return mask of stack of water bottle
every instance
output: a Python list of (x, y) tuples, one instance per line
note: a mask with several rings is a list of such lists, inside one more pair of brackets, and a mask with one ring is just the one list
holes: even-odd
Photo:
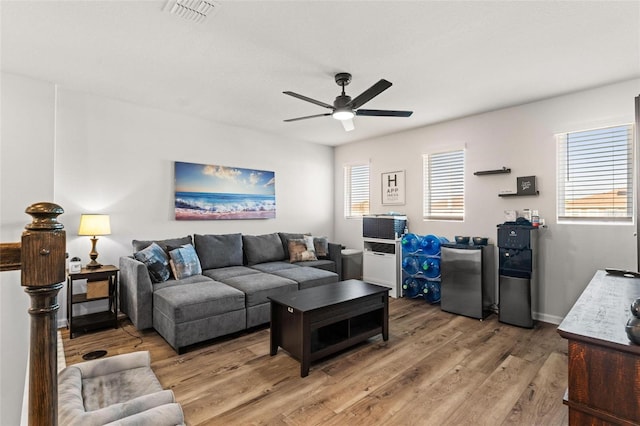
[(444, 237), (440, 237), (433, 235), (420, 236), (412, 233), (407, 233), (401, 238), (402, 254), (402, 280), (403, 296), (410, 298), (416, 298), (421, 297), (430, 303), (438, 303), (440, 300), (440, 286), (441, 282), (440, 273), (440, 245), (449, 241)]

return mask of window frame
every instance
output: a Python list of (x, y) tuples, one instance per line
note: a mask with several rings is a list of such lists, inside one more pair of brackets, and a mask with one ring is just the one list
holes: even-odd
[[(422, 216), (424, 221), (445, 221), (464, 222), (465, 216), (465, 198), (466, 148), (458, 148), (445, 151), (434, 152), (423, 155), (423, 209)], [(440, 185), (444, 184), (433, 178), (432, 172), (440, 169), (432, 167), (432, 160), (436, 156), (436, 161), (452, 163), (456, 156), (460, 156), (461, 164), (444, 166), (439, 170), (453, 172), (449, 176), (449, 181), (453, 178), (453, 188), (458, 187), (454, 191), (435, 197), (432, 188), (434, 181)], [(434, 212), (433, 205), (438, 201), (443, 202), (445, 197), (449, 197), (449, 202), (450, 206), (441, 208), (443, 212), (437, 213)]]
[[(636, 142), (634, 136), (634, 126), (632, 122), (595, 128), (555, 134), (556, 144), (556, 184), (557, 188), (556, 205), (556, 221), (560, 224), (632, 225), (635, 221), (636, 197)], [(611, 181), (616, 183), (618, 176), (626, 176), (626, 194), (621, 194), (627, 198), (623, 204), (614, 198), (622, 191), (612, 183), (607, 192), (597, 192), (593, 190), (589, 192), (586, 184), (576, 186), (571, 190), (567, 189), (567, 176), (572, 168), (568, 158), (569, 154), (568, 150), (571, 142), (580, 143), (579, 139), (598, 132), (600, 137), (589, 140), (582, 140), (583, 143), (592, 145), (593, 151), (611, 148), (611, 154), (607, 156), (600, 152), (588, 152), (585, 157), (578, 157), (573, 168), (579, 168), (579, 161), (583, 161), (590, 156), (599, 160), (589, 160), (593, 167), (604, 167), (602, 159), (611, 162), (610, 168), (604, 169), (603, 173), (609, 174)], [(609, 209), (601, 214), (581, 212), (576, 208), (574, 213), (568, 212), (566, 205), (572, 198), (568, 197), (567, 193), (581, 191), (586, 194), (583, 198), (590, 197), (611, 192), (611, 204), (602, 208), (602, 210)], [(617, 150), (612, 145), (618, 141), (613, 139), (614, 128), (626, 132), (626, 148)], [(615, 173), (619, 164), (617, 158), (622, 152), (626, 155), (624, 160), (626, 169), (623, 173)], [(593, 198), (593, 203), (590, 207), (596, 209), (602, 204), (599, 199)], [(616, 213), (624, 203), (626, 212), (621, 215)], [(609, 147), (605, 142), (609, 138)], [(571, 136), (576, 139), (570, 142)], [(600, 146), (600, 141), (606, 144)]]
[[(370, 176), (371, 170), (370, 163), (355, 163), (343, 166), (344, 178), (344, 218), (351, 219), (361, 218), (366, 215), (370, 214), (371, 202), (371, 180)], [(366, 168), (366, 173), (364, 170), (357, 174), (361, 177), (366, 175), (366, 189), (364, 183), (364, 179), (358, 182), (358, 186), (354, 188), (354, 168), (358, 169), (362, 169)], [(354, 208), (354, 197), (357, 203), (366, 203), (360, 209)], [(366, 192), (366, 201), (364, 198), (360, 192)]]

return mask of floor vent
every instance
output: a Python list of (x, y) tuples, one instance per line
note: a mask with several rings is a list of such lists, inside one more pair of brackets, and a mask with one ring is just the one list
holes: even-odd
[(188, 20), (198, 23), (204, 22), (207, 17), (213, 15), (217, 10), (220, 7), (218, 3), (211, 0), (169, 0), (165, 8), (167, 10), (171, 13)]

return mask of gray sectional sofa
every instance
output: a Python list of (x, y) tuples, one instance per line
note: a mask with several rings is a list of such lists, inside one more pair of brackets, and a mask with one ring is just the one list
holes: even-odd
[[(282, 233), (255, 236), (238, 234), (212, 235), (196, 235), (180, 238), (155, 241), (133, 241), (134, 256), (120, 257), (120, 310), (127, 314), (136, 328), (141, 330), (153, 327), (179, 354), (186, 346), (270, 322), (270, 296), (339, 281), (341, 268), (341, 245), (320, 240), (320, 246), (324, 245), (326, 250), (319, 249), (319, 255), (303, 261), (293, 261), (301, 257), (306, 259), (308, 253), (293, 253), (305, 236), (301, 234)], [(176, 247), (194, 246), (201, 272), (181, 279), (170, 278), (161, 282), (148, 263), (143, 263), (136, 254), (148, 248), (155, 242), (168, 254)]]

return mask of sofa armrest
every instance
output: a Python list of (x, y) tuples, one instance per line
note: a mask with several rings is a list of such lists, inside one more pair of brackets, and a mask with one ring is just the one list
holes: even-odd
[(335, 243), (329, 243), (329, 259), (335, 263), (336, 271), (335, 271), (338, 275), (340, 282), (342, 279), (342, 245)]
[(119, 261), (120, 275), (120, 307), (121, 311), (128, 315), (135, 327), (140, 330), (153, 327), (153, 286), (146, 265), (130, 256), (122, 256)]

